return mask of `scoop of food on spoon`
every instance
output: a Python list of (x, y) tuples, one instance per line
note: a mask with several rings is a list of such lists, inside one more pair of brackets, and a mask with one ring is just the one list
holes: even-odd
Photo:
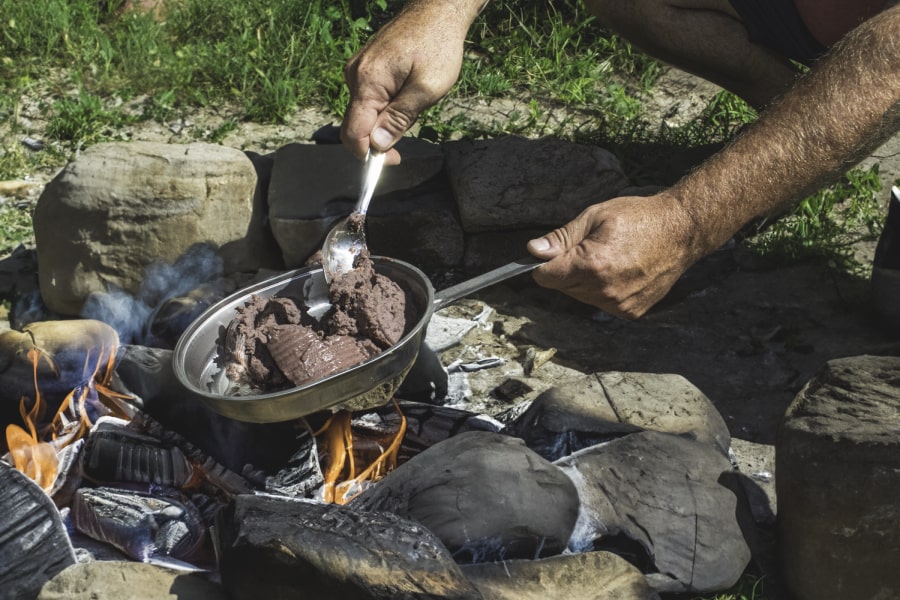
[(354, 268), (356, 258), (367, 249), (364, 229), (366, 213), (385, 160), (385, 153), (370, 150), (366, 157), (362, 187), (358, 201), (350, 216), (340, 221), (327, 235), (322, 248), (322, 262), (325, 279), (330, 284), (335, 277), (345, 274)]

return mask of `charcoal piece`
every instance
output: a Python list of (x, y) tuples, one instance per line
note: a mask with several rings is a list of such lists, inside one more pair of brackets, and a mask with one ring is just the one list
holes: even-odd
[(376, 408), (370, 415), (375, 414), (394, 431), (398, 427), (401, 413), (405, 419), (407, 428), (401, 448), (401, 455), (411, 457), (425, 449), (456, 435), (469, 431), (479, 431), (502, 432), (504, 425), (488, 416), (446, 406), (437, 406), (426, 403), (399, 401), (399, 414), (392, 404)]
[(158, 439), (109, 423), (101, 423), (91, 433), (85, 445), (83, 463), (85, 477), (103, 483), (127, 482), (134, 483), (149, 483), (169, 487), (183, 488), (191, 481), (193, 469), (182, 451), (177, 447), (166, 447)]
[(367, 513), (342, 506), (264, 496), (241, 495), (225, 510), (220, 513), (216, 523), (216, 548), (223, 585), (232, 599), (287, 598), (301, 597), (339, 599), (476, 599), (482, 596), (466, 579), (447, 551), (429, 531), (417, 524), (390, 514)]
[(69, 505), (73, 495), (83, 483), (83, 475), (82, 456), (85, 440), (81, 438), (57, 451), (58, 464), (57, 471), (57, 476), (49, 493), (57, 507), (61, 508)]
[(72, 518), (77, 529), (86, 535), (114, 546), (135, 560), (145, 561), (154, 556), (165, 556), (187, 560), (200, 551), (206, 536), (206, 527), (198, 510), (185, 498), (173, 495), (152, 494), (109, 488), (83, 488), (75, 494), (72, 507)]
[(513, 379), (507, 379), (499, 385), (492, 391), (492, 395), (498, 399), (510, 401), (520, 398), (534, 390), (525, 383), (519, 380)]
[(521, 440), (501, 434), (476, 431), (460, 434), (433, 446), (400, 466), (388, 476), (353, 500), (350, 505), (359, 510), (388, 511), (420, 523), (435, 533), (460, 563), (549, 556), (563, 551), (573, 531), (579, 511), (579, 499), (574, 485), (562, 471), (527, 448)]
[(0, 461), (0, 505), (3, 509), (0, 513), (0, 595), (5, 598), (34, 598), (44, 584), (62, 570), (76, 562), (75, 555), (59, 513), (49, 496), (34, 482), (18, 470)]
[(265, 478), (265, 489), (269, 492), (292, 497), (298, 497), (311, 498), (317, 489), (323, 485), (324, 479), (319, 462), (315, 437), (308, 431), (304, 431), (298, 438), (299, 447), (297, 451), (288, 462), (287, 466), (274, 475)]

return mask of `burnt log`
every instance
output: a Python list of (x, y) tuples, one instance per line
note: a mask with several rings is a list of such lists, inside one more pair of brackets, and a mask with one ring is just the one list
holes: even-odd
[(0, 461), (0, 504), (3, 508), (0, 520), (0, 597), (23, 599), (34, 598), (46, 582), (67, 567), (76, 563), (75, 555), (58, 511), (53, 502), (39, 486), (18, 470)]
[(283, 499), (270, 496), (240, 495), (217, 518), (217, 552), (222, 582), (231, 597), (237, 600), (295, 598), (301, 589), (304, 597), (339, 599), (478, 599), (482, 596), (463, 575), (445, 547), (424, 527), (391, 514), (356, 511), (344, 506)]

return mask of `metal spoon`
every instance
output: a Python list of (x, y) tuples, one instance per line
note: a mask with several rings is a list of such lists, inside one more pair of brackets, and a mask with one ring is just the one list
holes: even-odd
[(357, 204), (350, 216), (340, 221), (327, 235), (322, 248), (322, 262), (325, 279), (329, 284), (336, 277), (346, 273), (353, 269), (356, 257), (367, 248), (364, 230), (364, 219), (377, 182), (380, 176), (385, 158), (385, 153), (375, 152), (370, 149), (366, 157), (363, 184)]

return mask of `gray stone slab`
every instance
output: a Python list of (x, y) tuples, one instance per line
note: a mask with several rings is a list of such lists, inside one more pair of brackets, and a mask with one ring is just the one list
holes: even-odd
[(800, 598), (835, 600), (840, 598), (881, 599), (900, 597), (900, 458), (900, 356), (858, 356), (831, 360), (796, 397), (786, 413), (776, 444), (779, 555), (787, 586)]

